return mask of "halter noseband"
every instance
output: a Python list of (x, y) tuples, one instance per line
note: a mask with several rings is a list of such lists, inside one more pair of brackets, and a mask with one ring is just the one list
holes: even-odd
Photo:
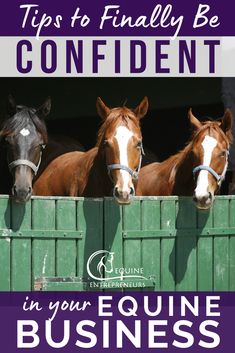
[(22, 159), (18, 159), (9, 163), (8, 167), (9, 167), (10, 172), (15, 168), (18, 166), (23, 165), (30, 167), (34, 173), (35, 177), (37, 174), (41, 163), (42, 157), (42, 152), (44, 148), (45, 150), (46, 145), (41, 145), (41, 148), (39, 161), (37, 165), (36, 165), (32, 162), (28, 160)]
[[(219, 175), (214, 169), (208, 166), (204, 165), (200, 165), (196, 167), (193, 170), (193, 174), (195, 178), (195, 174), (203, 170), (207, 171), (212, 175), (213, 175), (216, 180), (217, 180), (217, 184), (220, 186), (225, 177), (227, 169), (227, 162), (225, 166), (225, 167), (222, 173), (222, 174)], [(227, 156), (229, 155), (229, 151), (226, 151)]]
[(145, 155), (142, 142), (141, 141), (140, 150), (140, 157), (139, 164), (137, 170), (133, 170), (127, 166), (120, 164), (113, 164), (107, 165), (108, 173), (110, 177), (110, 172), (113, 170), (123, 170), (128, 172), (131, 176), (133, 180), (138, 180), (139, 174), (141, 168), (142, 160), (142, 156)]

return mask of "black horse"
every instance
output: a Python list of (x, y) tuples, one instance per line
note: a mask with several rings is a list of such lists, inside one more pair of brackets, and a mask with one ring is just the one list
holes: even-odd
[(63, 142), (63, 137), (55, 139), (48, 137), (45, 119), (51, 111), (51, 99), (47, 98), (43, 105), (37, 109), (19, 105), (16, 104), (12, 96), (8, 96), (6, 116), (1, 125), (0, 136), (0, 194), (12, 194), (17, 202), (25, 202), (29, 200), (32, 194), (33, 190), (32, 184), (35, 179), (54, 158), (64, 153), (75, 150), (83, 150), (83, 147), (75, 140), (68, 138)]

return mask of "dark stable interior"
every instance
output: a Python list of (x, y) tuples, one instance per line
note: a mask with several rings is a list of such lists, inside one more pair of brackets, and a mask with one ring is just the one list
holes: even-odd
[[(224, 109), (222, 101), (222, 80), (218, 78), (88, 78), (0, 78), (0, 112), (3, 117), (8, 93), (12, 94), (17, 103), (33, 107), (39, 107), (48, 95), (52, 100), (52, 109), (47, 121), (48, 132), (52, 135), (64, 135), (76, 138), (87, 150), (95, 145), (97, 132), (101, 122), (96, 112), (96, 100), (99, 95), (106, 104), (111, 107), (126, 105), (131, 108), (136, 107), (145, 95), (149, 98), (149, 112), (142, 122), (143, 141), (145, 149), (154, 154), (151, 158), (156, 158), (161, 161), (183, 148), (189, 139), (191, 131), (187, 117), (188, 108), (192, 107), (194, 114), (201, 120), (208, 118), (218, 118), (222, 116)], [(228, 174), (221, 193), (226, 193), (230, 176)]]

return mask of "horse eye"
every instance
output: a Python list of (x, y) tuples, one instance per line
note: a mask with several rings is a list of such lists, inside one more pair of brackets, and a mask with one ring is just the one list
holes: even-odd
[(141, 149), (142, 145), (142, 141), (139, 141), (136, 146), (138, 149)]
[(10, 139), (9, 138), (5, 138), (4, 140), (5, 144), (9, 145), (10, 143)]
[(225, 158), (226, 156), (226, 151), (222, 151), (220, 155), (220, 157)]
[(104, 140), (103, 144), (106, 148), (107, 147), (110, 145), (108, 140)]

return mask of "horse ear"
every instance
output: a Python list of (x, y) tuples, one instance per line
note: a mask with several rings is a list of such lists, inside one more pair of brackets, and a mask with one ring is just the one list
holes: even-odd
[(192, 112), (192, 108), (190, 108), (188, 112), (188, 117), (192, 126), (196, 129), (199, 129), (202, 125), (202, 123), (194, 116)]
[(105, 120), (108, 116), (110, 113), (110, 108), (107, 107), (100, 97), (98, 97), (96, 103), (96, 107), (98, 115), (103, 119), (101, 120)]
[(148, 102), (148, 98), (145, 96), (143, 100), (141, 102), (134, 110), (134, 112), (138, 119), (142, 119), (146, 114), (148, 110), (149, 105)]
[(232, 113), (230, 109), (226, 109), (224, 113), (224, 115), (221, 120), (221, 126), (220, 124), (221, 129), (225, 132), (226, 135), (229, 135), (231, 133), (233, 121), (233, 117)]
[(11, 116), (15, 115), (16, 114), (17, 108), (15, 100), (11, 94), (8, 95), (7, 104), (7, 114)]
[(41, 120), (44, 120), (50, 112), (51, 110), (51, 99), (52, 98), (48, 97), (45, 102), (44, 102), (42, 106), (41, 106), (37, 109), (36, 114)]

